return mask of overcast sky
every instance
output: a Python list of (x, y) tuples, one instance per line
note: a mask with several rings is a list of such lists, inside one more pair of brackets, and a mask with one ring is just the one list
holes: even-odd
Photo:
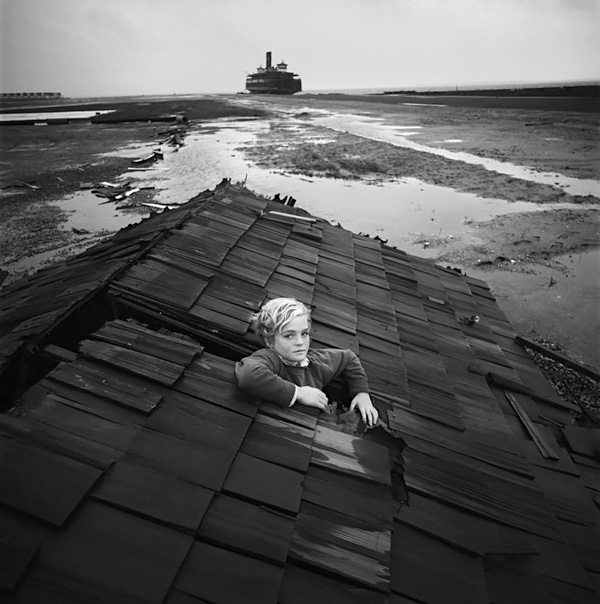
[(381, 87), (391, 89), (428, 86), (600, 79), (600, 0), (0, 0), (0, 92), (56, 91), (70, 97), (139, 94), (234, 92), (243, 91), (246, 75), (265, 63), (265, 51), (272, 50), (274, 63), (284, 59), (291, 70), (301, 75), (304, 90)]

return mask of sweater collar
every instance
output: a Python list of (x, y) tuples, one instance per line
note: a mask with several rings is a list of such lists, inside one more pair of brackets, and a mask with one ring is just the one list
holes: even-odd
[(284, 364), (284, 365), (294, 367), (307, 367), (309, 364), (309, 360), (307, 356), (303, 360), (295, 362), (289, 361), (278, 355), (281, 360)]

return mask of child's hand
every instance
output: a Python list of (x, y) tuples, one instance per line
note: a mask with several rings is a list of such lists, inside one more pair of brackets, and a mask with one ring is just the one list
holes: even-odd
[(367, 392), (360, 392), (353, 399), (350, 407), (350, 411), (353, 411), (357, 406), (363, 421), (368, 425), (366, 426), (372, 427), (378, 422), (378, 411), (373, 405), (370, 396)]
[(325, 411), (328, 401), (327, 396), (319, 389), (309, 386), (304, 386), (302, 387), (298, 387), (297, 402), (306, 406), (315, 407)]

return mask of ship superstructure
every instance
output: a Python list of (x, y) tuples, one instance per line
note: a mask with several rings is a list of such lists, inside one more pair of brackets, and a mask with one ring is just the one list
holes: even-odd
[(283, 60), (275, 66), (272, 66), (271, 57), (271, 53), (269, 50), (266, 54), (266, 67), (258, 67), (256, 72), (247, 76), (246, 81), (246, 90), (252, 93), (259, 94), (293, 94), (301, 91), (301, 79), (297, 74), (287, 71), (287, 65)]

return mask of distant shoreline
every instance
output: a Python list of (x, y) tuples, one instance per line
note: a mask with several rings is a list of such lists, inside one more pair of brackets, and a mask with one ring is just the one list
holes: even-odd
[(482, 89), (431, 90), (427, 91), (408, 90), (386, 91), (372, 94), (376, 95), (394, 95), (443, 96), (499, 96), (522, 97), (569, 97), (600, 98), (600, 85), (581, 85), (579, 86), (528, 87), (526, 88), (504, 88)]

